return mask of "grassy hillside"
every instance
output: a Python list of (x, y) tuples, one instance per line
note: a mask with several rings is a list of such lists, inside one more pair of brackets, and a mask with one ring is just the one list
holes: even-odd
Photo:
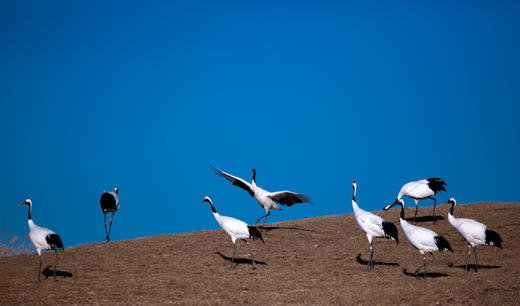
[[(237, 247), (238, 264), (234, 270), (228, 270), (232, 249), (231, 239), (222, 230), (165, 235), (106, 243), (98, 243), (70, 248), (60, 255), (57, 282), (52, 280), (52, 267), (45, 272), (51, 276), (37, 283), (37, 254), (29, 254), (0, 257), (0, 304), (111, 303), (180, 303), (184, 304), (215, 303), (228, 303), (283, 304), (290, 303), (323, 304), (335, 303), (348, 304), (434, 304), (438, 302), (445, 304), (461, 303), (476, 304), (520, 304), (520, 204), (481, 203), (468, 205), (456, 205), (455, 216), (480, 220), (503, 237), (503, 250), (493, 247), (478, 248), (479, 272), (464, 273), (466, 244), (444, 218), (433, 225), (430, 221), (418, 224), (432, 229), (448, 239), (456, 253), (435, 253), (436, 261), (429, 266), (427, 278), (410, 275), (423, 262), (420, 254), (406, 239), (399, 226), (400, 245), (390, 240), (376, 239), (374, 246), (375, 271), (366, 272), (368, 244), (365, 234), (359, 230), (352, 215), (326, 216), (266, 225), (262, 233), (266, 244), (255, 241), (253, 247), (258, 269), (251, 270), (248, 247), (242, 242)], [(385, 220), (398, 223), (399, 208), (386, 213)], [(43, 267), (53, 264), (53, 253), (45, 253)], [(419, 209), (419, 216), (431, 216), (431, 207)], [(449, 209), (447, 205), (437, 210), (445, 218)], [(408, 208), (406, 216), (411, 216), (415, 208)]]

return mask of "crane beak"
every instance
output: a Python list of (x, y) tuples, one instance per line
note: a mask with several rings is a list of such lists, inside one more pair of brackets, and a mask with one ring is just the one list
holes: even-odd
[(441, 205), (445, 204), (449, 204), (449, 201), (446, 201), (441, 204)]
[(27, 203), (23, 202), (17, 205), (17, 207), (19, 207)]

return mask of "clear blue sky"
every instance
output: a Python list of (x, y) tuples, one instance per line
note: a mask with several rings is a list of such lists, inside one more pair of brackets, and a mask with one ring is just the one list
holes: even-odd
[(461, 203), (485, 201), (517, 201), (520, 147), (520, 4), (516, 1), (417, 1), (393, 3), (386, 1), (320, 1), (308, 2), (278, 1), (182, 1), (113, 1), (1, 1), (0, 5), (0, 196), (0, 239), (4, 242), (11, 237), (28, 233), (26, 209), (15, 206), (27, 198), (32, 198), (34, 221), (59, 233), (67, 247), (104, 240), (103, 217), (98, 203), (101, 192), (120, 186), (121, 209), (114, 218), (112, 240), (218, 228), (208, 206), (199, 204), (205, 195), (211, 196), (220, 214), (234, 216), (252, 224), (263, 212), (254, 199), (210, 170), (211, 164), (250, 181), (252, 167), (257, 169), (257, 184), (271, 191), (286, 189), (310, 195), (315, 202), (272, 212), (270, 222), (352, 212), (350, 199), (352, 179), (358, 181), (359, 204), (366, 209), (377, 211), (394, 200), (403, 182), (435, 176), (446, 179), (449, 191), (438, 196), (440, 201), (454, 195)]

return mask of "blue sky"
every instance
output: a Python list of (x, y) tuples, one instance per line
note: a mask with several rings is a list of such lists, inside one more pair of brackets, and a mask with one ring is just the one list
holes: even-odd
[(252, 223), (264, 212), (252, 197), (210, 171), (211, 164), (250, 181), (252, 167), (257, 169), (257, 184), (271, 191), (286, 189), (310, 195), (315, 202), (272, 212), (270, 222), (351, 212), (351, 181), (357, 179), (359, 204), (365, 209), (378, 210), (395, 199), (401, 185), (407, 181), (436, 176), (448, 182), (448, 192), (438, 196), (440, 201), (454, 195), (459, 202), (502, 201), (517, 202), (520, 144), (519, 104), (520, 64), (520, 3), (512, 1), (446, 1), (389, 3), (385, 1), (271, 2), (233, 1), (169, 1), (133, 2), (7, 1), (0, 2), (0, 133), (1, 137), (0, 164), (0, 239), (4, 242), (13, 236), (27, 234), (26, 209), (15, 206), (26, 198), (32, 198), (34, 221), (59, 233), (67, 247), (104, 240), (103, 217), (98, 203), (102, 191), (120, 187), (121, 208), (114, 218), (112, 240), (218, 228), (208, 206), (199, 204), (206, 194), (212, 197), (218, 212)]

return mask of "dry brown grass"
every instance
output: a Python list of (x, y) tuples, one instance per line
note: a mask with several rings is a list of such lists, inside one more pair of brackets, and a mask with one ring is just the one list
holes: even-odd
[[(266, 245), (254, 241), (253, 247), (258, 264), (256, 270), (252, 270), (247, 257), (248, 249), (243, 243), (236, 248), (240, 263), (231, 271), (227, 269), (232, 250), (231, 240), (223, 231), (204, 231), (185, 234), (165, 235), (106, 243), (99, 243), (69, 248), (61, 255), (57, 270), (60, 276), (55, 283), (51, 277), (36, 283), (37, 255), (33, 254), (0, 257), (0, 304), (69, 304), (80, 303), (163, 304), (305, 304), (488, 304), (512, 305), (520, 303), (520, 269), (518, 255), (520, 248), (520, 205), (500, 203), (481, 203), (469, 205), (457, 205), (456, 217), (470, 217), (481, 221), (500, 234), (504, 241), (503, 250), (493, 247), (480, 247), (478, 251), (480, 268), (479, 272), (464, 273), (466, 244), (445, 219), (434, 225), (430, 222), (419, 223), (447, 237), (456, 253), (436, 253), (436, 261), (429, 266), (430, 277), (425, 278), (406, 275), (402, 270), (413, 271), (421, 264), (421, 255), (409, 243), (401, 230), (399, 247), (393, 241), (381, 239), (374, 241), (376, 270), (368, 273), (363, 262), (367, 257), (368, 245), (365, 235), (357, 227), (352, 215), (327, 216), (268, 225), (263, 232)], [(392, 209), (384, 217), (389, 221), (398, 222), (398, 209)], [(53, 253), (46, 253), (44, 257), (44, 267), (53, 263)], [(444, 205), (439, 210), (445, 218), (450, 207)], [(419, 210), (420, 215), (431, 214), (431, 207)]]

